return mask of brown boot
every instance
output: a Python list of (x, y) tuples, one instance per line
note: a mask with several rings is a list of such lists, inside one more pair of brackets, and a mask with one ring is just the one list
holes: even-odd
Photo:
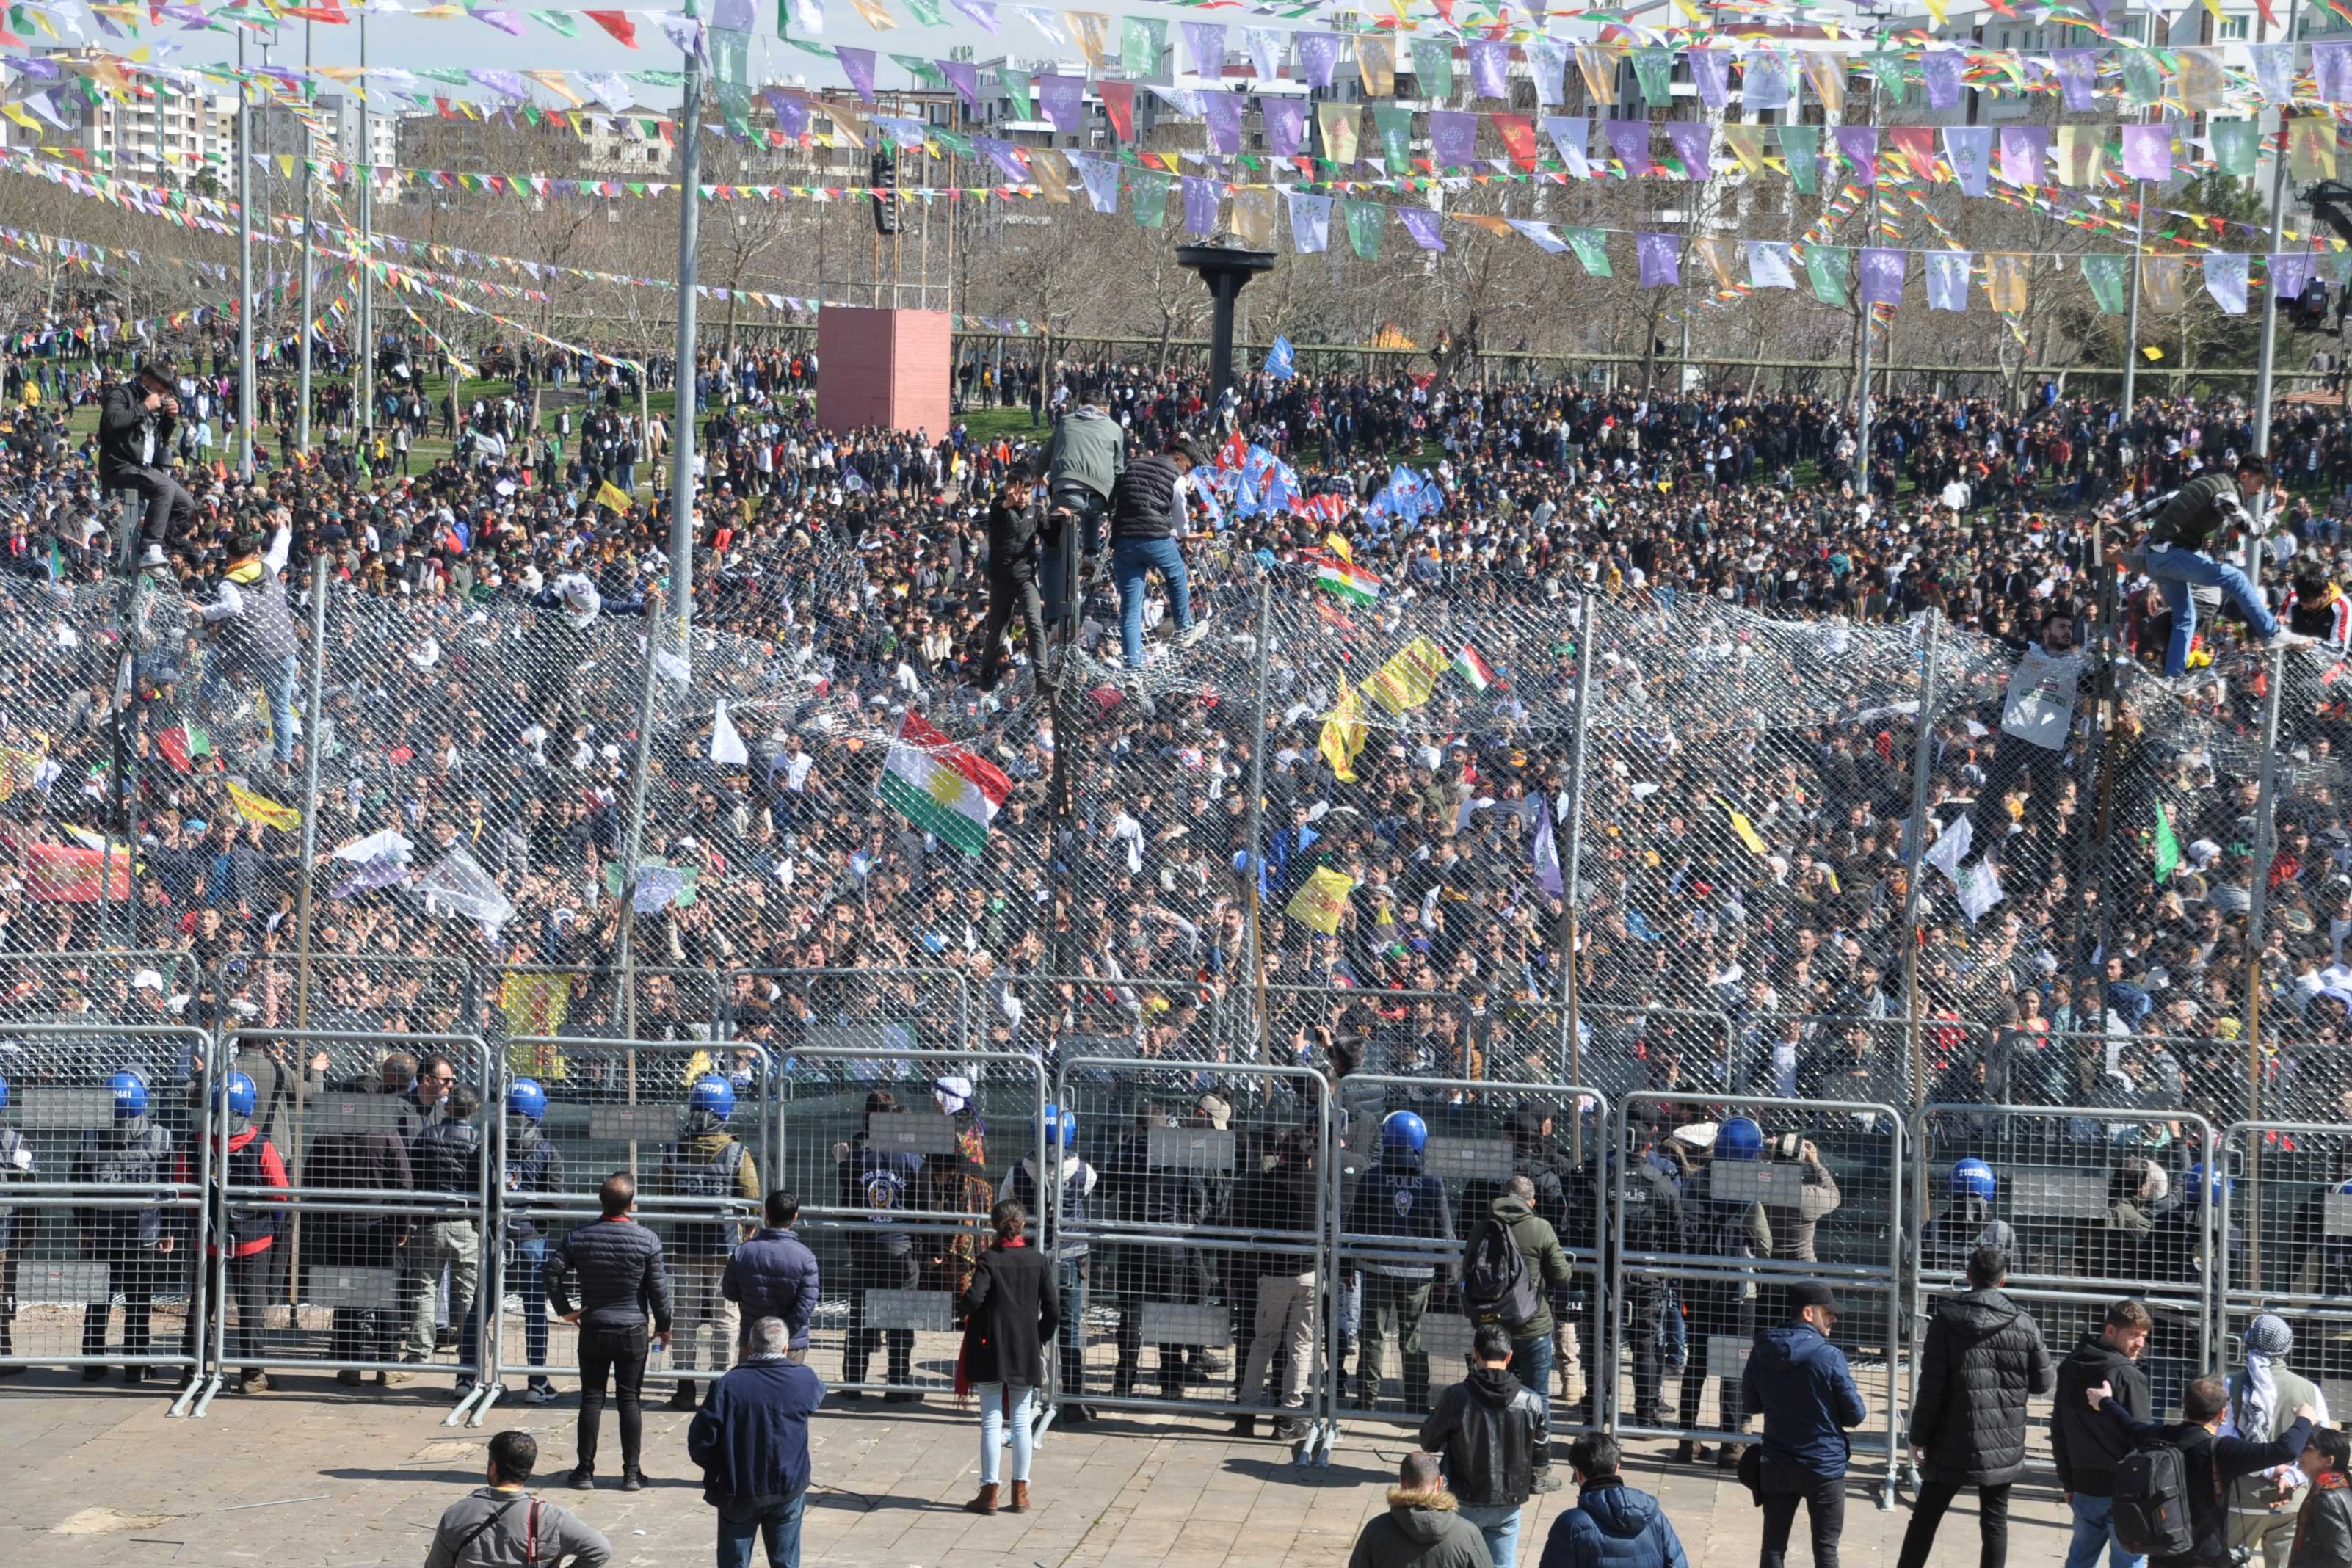
[(999, 1486), (995, 1483), (985, 1483), (980, 1486), (978, 1496), (964, 1506), (964, 1511), (981, 1515), (994, 1515), (998, 1510)]
[(1006, 1509), (1007, 1512), (1017, 1514), (1027, 1512), (1031, 1505), (1029, 1482), (1016, 1479), (1011, 1483), (1011, 1500)]

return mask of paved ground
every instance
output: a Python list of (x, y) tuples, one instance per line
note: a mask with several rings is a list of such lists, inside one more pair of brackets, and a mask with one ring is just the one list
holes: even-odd
[[(522, 1426), (541, 1435), (549, 1472), (569, 1468), (572, 1402), (543, 1408), (499, 1409), (482, 1430), (444, 1429), (444, 1407), (407, 1390), (353, 1398), (325, 1379), (287, 1379), (269, 1394), (220, 1397), (204, 1422), (167, 1420), (164, 1399), (108, 1384), (89, 1391), (58, 1373), (34, 1372), (0, 1392), (0, 1447), (10, 1478), (0, 1496), (0, 1562), (44, 1568), (125, 1563), (270, 1563), (276, 1568), (420, 1563), (440, 1509), (479, 1480), (483, 1442), (498, 1426)], [(1328, 1469), (1294, 1469), (1284, 1446), (1229, 1439), (1215, 1421), (1116, 1416), (1084, 1433), (1056, 1434), (1039, 1454), (1033, 1513), (981, 1520), (960, 1511), (975, 1487), (975, 1418), (939, 1406), (821, 1415), (814, 1436), (821, 1493), (811, 1511), (803, 1557), (814, 1568), (1338, 1568), (1361, 1521), (1377, 1510), (1405, 1440), (1401, 1426), (1350, 1430)], [(647, 1413), (648, 1491), (556, 1494), (612, 1537), (621, 1564), (688, 1564), (710, 1561), (709, 1515), (683, 1455), (685, 1415)], [(1665, 1445), (1642, 1442), (1636, 1484), (1662, 1492), (1696, 1566), (1753, 1563), (1759, 1518), (1740, 1489), (1710, 1469), (1662, 1470)], [(2017, 1498), (2012, 1562), (2048, 1565), (2063, 1555), (2062, 1507), (2044, 1478)], [(1882, 1514), (1857, 1485), (1843, 1550), (1848, 1562), (1891, 1563), (1908, 1510)], [(1973, 1510), (1950, 1520), (1932, 1562), (1958, 1568), (1977, 1560)], [(1557, 1505), (1572, 1502), (1572, 1491), (1539, 1500), (1527, 1523), (1530, 1568)]]

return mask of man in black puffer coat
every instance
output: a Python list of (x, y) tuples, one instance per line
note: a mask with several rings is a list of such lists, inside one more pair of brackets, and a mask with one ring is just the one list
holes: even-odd
[(1924, 1467), (1924, 1480), (1896, 1568), (1924, 1568), (1942, 1516), (1963, 1486), (1976, 1486), (1979, 1495), (1980, 1568), (2003, 1568), (2006, 1553), (2010, 1490), (2023, 1470), (2027, 1396), (2049, 1393), (2056, 1382), (2053, 1362), (2035, 1321), (2004, 1294), (2009, 1258), (2000, 1247), (1979, 1247), (1968, 1259), (1969, 1290), (1939, 1300), (1923, 1347), (1920, 1380), (1910, 1425), (1913, 1458)]

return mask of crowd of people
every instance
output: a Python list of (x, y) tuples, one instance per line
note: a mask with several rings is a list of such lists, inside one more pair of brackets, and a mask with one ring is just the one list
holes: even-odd
[[(403, 463), (344, 440), (331, 462), (260, 452), (244, 482), (190, 436), (159, 534), (163, 584), (123, 697), (104, 470), (170, 468), (184, 434), (232, 399), (216, 343), (163, 363), (154, 405), (84, 432), (63, 416), (137, 382), (142, 359), (13, 358), (1, 376), (0, 984), (8, 1021), (481, 1034), (481, 1070), (459, 1065), (478, 1097), (513, 1070), (509, 1037), (731, 1046), (734, 1086), (769, 1096), (834, 1045), (952, 1043), (952, 1029), (1048, 1069), (1080, 1056), (1146, 1063), (1147, 1101), (1099, 1086), (1053, 1172), (1033, 1172), (1032, 1213), (1066, 1215), (1069, 1172), (1092, 1168), (1108, 1185), (1101, 1222), (1283, 1213), (1291, 1128), (1246, 1066), (1303, 1067), (1333, 1084), (1334, 1102), (1506, 1131), (1502, 1109), (1553, 1108), (1518, 1135), (1569, 1254), (1601, 1247), (1574, 1195), (1626, 1094), (2022, 1108), (1954, 1121), (1949, 1150), (2009, 1168), (2053, 1163), (2097, 1175), (2102, 1246), (2153, 1258), (2190, 1215), (2233, 1192), (2220, 1134), (2240, 1119), (2329, 1122), (2352, 1106), (2352, 849), (2336, 747), (2352, 427), (2332, 405), (2277, 409), (2268, 473), (2231, 399), (2152, 396), (2123, 409), (2052, 386), (2016, 398), (1899, 392), (1880, 401), (1866, 449), (1832, 397), (1506, 378), (1251, 376), (1213, 398), (1197, 378), (1121, 363), (989, 363), (965, 391), (1019, 384), (1036, 424), (991, 434), (825, 430), (812, 409), (813, 356), (750, 350), (698, 365), (691, 642), (678, 646), (662, 416), (593, 358), (514, 357), (514, 383), (464, 403), (433, 387), (424, 342), (387, 342), (383, 427), (406, 432)], [(1054, 1296), (1078, 1391), (1090, 1304), (1174, 1292), (1223, 1307), (1278, 1347), (1314, 1315), (1280, 1247), (1213, 1270), (1118, 1262), (1090, 1281), (1083, 1242), (1056, 1242)], [(1332, 1296), (1355, 1398), (1391, 1414), (1430, 1408), (1416, 1322), (1452, 1234)], [(919, 718), (992, 794), (977, 853), (877, 797), (877, 778)], [(1148, 1119), (1248, 1132), (1253, 1176), (1226, 1191), (1165, 1179)], [(1806, 1113), (1759, 1111), (1760, 1133), (1831, 1149), (1852, 1191), (1891, 1180), (1854, 1130)], [(2067, 1273), (2083, 1217), (2023, 1214), (2000, 1197), (2031, 1272)], [(1000, 1134), (951, 1179), (973, 1228), (1025, 1152)], [(2315, 1224), (2352, 1151), (2329, 1134), (2285, 1133)], [(2265, 1248), (2263, 1285), (2352, 1291), (2326, 1249)], [(557, 1107), (614, 1087), (593, 1049), (540, 1075)], [(103, 1079), (57, 1052), (12, 1054), (19, 1085)], [(1111, 1398), (1131, 1391), (1140, 1342), (1121, 1310)], [(2241, 510), (2275, 526), (2233, 584)], [(1170, 1387), (1227, 1375), (1195, 1354), (1158, 1368)], [(159, 1085), (189, 1063), (150, 1044), (133, 1066)], [(936, 1085), (913, 1068), (889, 1086), (918, 1103)], [(380, 1064), (338, 1042), (331, 1077)]]

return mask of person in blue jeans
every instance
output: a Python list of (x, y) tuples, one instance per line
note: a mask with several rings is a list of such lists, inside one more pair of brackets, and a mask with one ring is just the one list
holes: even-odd
[(1183, 493), (1186, 478), (1201, 460), (1199, 447), (1188, 435), (1171, 437), (1163, 453), (1136, 460), (1120, 473), (1109, 495), (1113, 577), (1119, 599), (1123, 653), (1129, 668), (1141, 668), (1143, 599), (1147, 576), (1156, 571), (1165, 584), (1182, 647), (1197, 642), (1204, 628), (1194, 621), (1189, 594), (1189, 580), (1178, 539), (1186, 526)]
[[(2156, 583), (2171, 616), (2172, 626), (2164, 668), (2167, 678), (2183, 677), (2199, 622), (2192, 589), (2218, 587), (2243, 616), (2252, 641), (2283, 639), (2290, 646), (2307, 646), (2310, 638), (2283, 632), (2258, 588), (2242, 571), (2215, 556), (2231, 531), (2252, 525), (2244, 506), (2270, 486), (2273, 474), (2265, 458), (2251, 455), (2240, 460), (2233, 474), (2214, 469), (2182, 485), (2158, 513), (2143, 538), (2129, 551), (2128, 559)], [(2110, 563), (2121, 564), (2124, 557), (2117, 553)]]
[(2087, 1391), (2105, 1384), (2135, 1419), (2145, 1420), (2164, 1405), (2156, 1398), (2140, 1361), (2151, 1337), (2154, 1318), (2140, 1300), (2123, 1300), (2111, 1303), (2098, 1330), (2086, 1331), (2058, 1365), (2051, 1428), (2053, 1458), (2073, 1520), (2065, 1568), (2095, 1568), (2104, 1552), (2110, 1568), (2144, 1568), (2146, 1558), (2128, 1552), (2114, 1536), (2112, 1490), (2117, 1468), (2133, 1449), (2129, 1438), (2112, 1422), (2087, 1405)]
[(769, 1568), (801, 1568), (800, 1540), (811, 1476), (807, 1421), (824, 1398), (825, 1387), (814, 1371), (788, 1358), (790, 1333), (782, 1318), (761, 1317), (751, 1327), (747, 1359), (716, 1381), (688, 1429), (688, 1457), (705, 1471), (704, 1498), (718, 1512), (716, 1561), (719, 1568), (750, 1568), (755, 1542), (763, 1542)]

